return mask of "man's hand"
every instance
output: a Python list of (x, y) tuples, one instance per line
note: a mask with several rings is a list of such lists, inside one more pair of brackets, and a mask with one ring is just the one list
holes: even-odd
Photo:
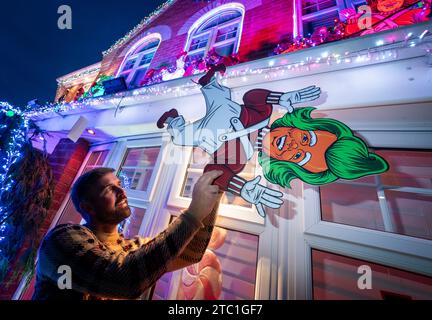
[(283, 200), (279, 199), (284, 195), (281, 192), (273, 190), (258, 184), (262, 176), (258, 176), (252, 180), (245, 183), (242, 188), (240, 192), (242, 198), (247, 201), (255, 205), (260, 216), (264, 217), (266, 216), (263, 205), (273, 208), (279, 208), (283, 204)]
[(217, 170), (219, 171), (210, 171), (205, 173), (199, 178), (194, 187), (192, 196), (192, 200), (188, 210), (187, 211), (196, 218), (201, 221), (211, 212), (215, 205), (217, 201), (219, 201), (223, 193), (219, 191), (219, 186), (212, 184), (215, 179), (223, 174), (223, 171)]
[(321, 91), (319, 87), (314, 86), (310, 86), (296, 91), (286, 92), (280, 97), (279, 104), (287, 108), (289, 113), (291, 113), (294, 111), (293, 104), (295, 104), (310, 101), (317, 99), (320, 95)]

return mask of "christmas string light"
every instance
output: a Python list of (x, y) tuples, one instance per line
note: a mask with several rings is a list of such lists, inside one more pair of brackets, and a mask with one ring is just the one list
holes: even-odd
[[(0, 202), (4, 193), (9, 191), (15, 182), (12, 176), (9, 175), (10, 168), (23, 157), (21, 150), (26, 141), (29, 127), (29, 119), (23, 116), (22, 112), (8, 103), (0, 101), (0, 111), (4, 113), (6, 117), (12, 118), (16, 116), (20, 118), (17, 128), (12, 129), (8, 141), (4, 141), (4, 149), (0, 155)], [(8, 214), (5, 208), (0, 203), (0, 241), (2, 241), (6, 238), (2, 235), (5, 233), (7, 226), (7, 221)], [(8, 125), (4, 124), (0, 129), (6, 129)]]
[(104, 57), (120, 46), (125, 43), (138, 33), (142, 28), (148, 25), (158, 16), (171, 6), (176, 0), (169, 0), (157, 7), (155, 11), (154, 11), (146, 17), (136, 26), (123, 37), (117, 41), (107, 50), (102, 53)]
[[(283, 56), (280, 55), (268, 61), (267, 66), (256, 68), (252, 68), (248, 67), (242, 70), (237, 68), (227, 71), (222, 79), (222, 84), (226, 85), (232, 79), (237, 79), (246, 84), (254, 75), (264, 75), (265, 80), (277, 79), (299, 71), (302, 72), (307, 72), (320, 66), (367, 63), (373, 61), (383, 61), (397, 58), (399, 49), (411, 48), (415, 46), (429, 44), (432, 36), (428, 30), (424, 30), (418, 37), (414, 37), (412, 33), (409, 37), (409, 41), (404, 40), (392, 43), (386, 43), (382, 40), (375, 41), (375, 47), (351, 52), (338, 53), (327, 50), (314, 57), (310, 56), (297, 61), (276, 65), (275, 60)], [(90, 108), (109, 108), (109, 105), (116, 106), (122, 101), (125, 105), (129, 102), (133, 102), (137, 97), (148, 100), (156, 96), (162, 96), (168, 94), (172, 94), (176, 97), (187, 95), (191, 91), (196, 91), (197, 87), (195, 83), (190, 82), (172, 87), (162, 83), (156, 84), (122, 92), (107, 96), (95, 97), (67, 103), (61, 103), (49, 104), (29, 111), (26, 116), (31, 117), (53, 112), (58, 113), (83, 110)]]
[(72, 75), (66, 78), (61, 78), (58, 80), (57, 81), (59, 85), (63, 85), (77, 79), (79, 79), (88, 75), (93, 74), (99, 72), (100, 68), (99, 66), (94, 68), (85, 70), (79, 73), (75, 73)]

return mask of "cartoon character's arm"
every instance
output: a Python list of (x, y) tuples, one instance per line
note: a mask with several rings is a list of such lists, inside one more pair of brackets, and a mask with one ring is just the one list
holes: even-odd
[[(209, 164), (204, 168), (204, 172), (215, 170), (219, 170), (223, 171), (223, 174), (214, 180), (214, 184), (219, 186), (223, 190), (233, 192), (229, 189), (237, 190), (239, 188), (234, 185), (235, 179), (233, 180), (234, 177), (238, 177), (236, 174), (240, 172), (245, 168), (245, 164)], [(234, 181), (232, 184), (231, 181)]]
[(255, 205), (260, 216), (265, 217), (265, 213), (264, 206), (266, 206), (277, 209), (282, 205), (283, 201), (281, 199), (283, 195), (281, 192), (268, 188), (258, 183), (262, 176), (258, 176), (252, 180), (248, 181), (236, 174), (244, 168), (245, 164), (209, 164), (204, 168), (204, 172), (214, 170), (222, 170), (224, 173), (213, 182), (224, 190), (232, 193), (243, 198), (246, 201)]
[(310, 86), (299, 90), (287, 92), (277, 92), (264, 89), (254, 89), (246, 92), (243, 98), (244, 106), (247, 110), (249, 120), (258, 119), (270, 118), (272, 111), (272, 105), (279, 105), (286, 108), (290, 114), (294, 110), (293, 105), (296, 104), (314, 100), (320, 96), (321, 91), (319, 87), (314, 86)]

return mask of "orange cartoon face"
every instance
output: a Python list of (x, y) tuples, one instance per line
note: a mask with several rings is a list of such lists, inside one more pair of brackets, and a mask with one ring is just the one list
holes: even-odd
[(377, 9), (381, 12), (390, 12), (395, 10), (399, 8), (403, 5), (404, 1), (405, 0), (378, 0), (377, 7)]
[(263, 151), (269, 156), (276, 159), (286, 161), (293, 162), (301, 166), (305, 169), (314, 173), (326, 171), (328, 169), (325, 158), (325, 152), (337, 139), (335, 134), (325, 131), (318, 130), (312, 131), (308, 131), (290, 127), (280, 127), (271, 130), (263, 139)]

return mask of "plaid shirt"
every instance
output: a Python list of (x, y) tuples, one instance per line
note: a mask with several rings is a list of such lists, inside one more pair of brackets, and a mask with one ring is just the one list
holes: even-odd
[[(36, 300), (53, 299), (134, 299), (139, 297), (144, 291), (152, 286), (164, 273), (182, 268), (200, 261), (208, 245), (213, 229), (218, 205), (216, 205), (211, 214), (204, 219), (202, 223), (187, 212), (182, 214), (169, 225), (167, 229), (152, 239), (137, 237), (130, 239), (119, 238), (115, 246), (99, 240), (93, 232), (85, 226), (79, 225), (67, 224), (56, 226), (44, 239), (39, 250), (35, 292), (32, 298)], [(71, 267), (72, 289), (59, 289), (58, 280), (65, 274), (57, 271), (62, 264)]]

